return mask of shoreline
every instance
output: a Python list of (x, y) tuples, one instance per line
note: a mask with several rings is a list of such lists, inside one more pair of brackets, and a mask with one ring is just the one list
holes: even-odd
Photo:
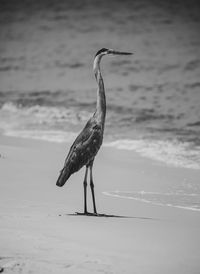
[[(128, 138), (121, 138), (113, 139), (108, 136), (104, 136), (104, 141), (102, 147), (106, 147), (136, 153), (143, 157), (160, 162), (168, 166), (180, 168), (185, 168), (195, 170), (200, 170), (199, 155), (199, 148), (191, 148), (191, 144), (188, 142), (181, 142), (176, 139), (169, 140), (155, 139), (147, 139), (140, 137), (131, 139), (127, 137)], [(42, 141), (54, 144), (71, 144), (79, 133), (81, 131), (75, 132), (49, 131), (26, 131), (25, 131), (6, 134), (0, 133), (0, 135), (6, 138), (12, 138), (37, 141)]]
[[(123, 169), (127, 168), (131, 169), (132, 164), (136, 164), (136, 168), (141, 168), (141, 165), (143, 162), (144, 168), (138, 172), (142, 174), (135, 174), (138, 176), (145, 176), (146, 170), (150, 169), (153, 170), (152, 174), (155, 178), (155, 175), (159, 170), (162, 174), (165, 170), (168, 175), (172, 172), (172, 176), (168, 177), (170, 181), (174, 181), (170, 185), (172, 186), (178, 178), (179, 181), (187, 181), (187, 177), (190, 178), (194, 177), (197, 184), (198, 182), (197, 178), (200, 174), (200, 170), (196, 169), (172, 165), (148, 156), (132, 149), (128, 150), (123, 148), (119, 148), (105, 143), (101, 148), (94, 162), (100, 162), (100, 166), (105, 161), (111, 162), (110, 161), (114, 162), (117, 166), (121, 167), (120, 164), (121, 162)], [(38, 150), (43, 149), (45, 151), (54, 148), (53, 150), (57, 155), (61, 154), (62, 156), (56, 162), (61, 164), (57, 170), (57, 174), (62, 167), (72, 142), (66, 142), (58, 143), (51, 141), (42, 140), (9, 136), (7, 136), (0, 134), (0, 146), (5, 146), (30, 148)], [(157, 183), (152, 185), (152, 180), (151, 182), (151, 187), (153, 186), (153, 190), (155, 193), (150, 191), (151, 189), (139, 189), (139, 184), (134, 182), (135, 189), (132, 184), (130, 189), (105, 189), (101, 192), (115, 192), (115, 191), (123, 193), (124, 192), (137, 192), (145, 194), (145, 191), (147, 190), (149, 194), (160, 194), (155, 190), (159, 190)], [(2, 160), (6, 158), (6, 151), (4, 154), (4, 148), (2, 153), (0, 150)], [(139, 199), (134, 199), (144, 203), (151, 203), (150, 201), (143, 201)], [(77, 173), (75, 173), (75, 177), (79, 173), (83, 173), (84, 167)], [(174, 206), (172, 205), (168, 205), (160, 204), (160, 206)], [(128, 176), (129, 177), (134, 173), (134, 169)], [(176, 192), (175, 195), (181, 195), (182, 193)], [(152, 205), (159, 205), (159, 203), (152, 203)], [(162, 182), (167, 185), (166, 183), (167, 179)], [(194, 195), (193, 193), (189, 193), (190, 196)], [(175, 179), (173, 178), (173, 174), (175, 174)], [(120, 197), (120, 194), (118, 198), (126, 198), (124, 197)], [(73, 181), (73, 178), (68, 181)], [(171, 191), (168, 185), (169, 192)], [(131, 199), (133, 197), (126, 197)], [(127, 186), (131, 186), (128, 183)], [(164, 190), (161, 187), (160, 190)], [(178, 174), (180, 171), (181, 175)], [(165, 193), (160, 193), (161, 194), (166, 194)], [(166, 193), (168, 195), (171, 193)], [(107, 194), (109, 196), (113, 195)], [(112, 167), (114, 168), (114, 164)], [(163, 177), (163, 173), (161, 177)]]
[[(168, 167), (155, 161), (147, 159), (135, 153), (103, 147), (96, 158), (94, 169), (94, 180), (98, 212), (110, 215), (124, 216), (122, 218), (112, 217), (90, 217), (73, 215), (76, 211), (83, 212), (83, 189), (82, 185), (84, 169), (73, 175), (63, 188), (57, 188), (55, 184), (58, 174), (68, 150), (68, 144), (54, 144), (41, 141), (30, 140), (0, 136), (0, 151), (5, 157), (0, 159), (0, 172), (1, 176), (0, 191), (0, 242), (1, 246), (0, 257), (0, 266), (4, 268), (5, 273), (20, 273), (24, 274), (30, 272), (39, 274), (54, 273), (130, 273), (153, 274), (157, 273), (196, 274), (200, 267), (199, 259), (200, 251), (198, 242), (200, 222), (198, 212), (154, 205), (128, 199), (120, 199), (103, 195), (102, 191), (125, 190), (125, 189), (139, 191), (143, 189), (147, 191), (162, 190), (170, 186), (186, 177), (197, 181), (199, 177), (199, 171)], [(91, 211), (90, 191), (88, 187), (88, 206)]]

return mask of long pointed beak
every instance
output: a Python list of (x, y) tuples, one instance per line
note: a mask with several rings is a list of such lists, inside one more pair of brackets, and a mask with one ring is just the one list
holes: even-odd
[(109, 54), (120, 55), (131, 55), (134, 53), (126, 52), (117, 51), (113, 50), (109, 50)]

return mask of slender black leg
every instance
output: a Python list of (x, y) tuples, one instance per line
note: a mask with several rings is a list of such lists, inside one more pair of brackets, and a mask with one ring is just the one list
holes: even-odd
[(85, 214), (89, 213), (87, 211), (87, 179), (88, 167), (86, 167), (85, 175), (83, 184), (84, 188), (84, 214)]
[(93, 178), (92, 172), (93, 162), (90, 166), (90, 185), (92, 196), (93, 204), (94, 214), (97, 214), (96, 206), (95, 199), (94, 187)]

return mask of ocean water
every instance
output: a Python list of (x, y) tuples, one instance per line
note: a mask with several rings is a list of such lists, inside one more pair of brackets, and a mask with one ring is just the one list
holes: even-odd
[[(107, 105), (107, 112), (104, 145), (127, 150), (133, 150), (146, 157), (152, 158), (167, 165), (199, 170), (200, 166), (200, 24), (200, 4), (196, 1), (143, 1), (113, 1), (84, 0), (80, 1), (65, 0), (55, 1), (40, 1), (24, 0), (19, 2), (1, 0), (0, 6), (0, 131), (3, 135), (39, 139), (54, 142), (72, 142), (78, 133), (95, 110), (97, 88), (92, 69), (94, 55), (100, 48), (105, 47), (134, 52), (132, 57), (104, 57), (101, 67), (106, 89)], [(135, 194), (122, 193), (121, 196), (130, 195), (133, 199)], [(150, 197), (148, 193), (141, 199)], [(181, 197), (182, 201), (189, 197)], [(165, 203), (172, 204), (171, 200)]]

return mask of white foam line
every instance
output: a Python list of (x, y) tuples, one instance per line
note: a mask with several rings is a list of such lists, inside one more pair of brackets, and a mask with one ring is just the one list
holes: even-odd
[(156, 140), (157, 141), (149, 140), (145, 140), (141, 139), (139, 140), (121, 139), (123, 140), (118, 140), (107, 143), (104, 143), (104, 146), (110, 147), (114, 147), (118, 149), (127, 150), (133, 150), (145, 157), (159, 161), (169, 165), (172, 165), (177, 167), (181, 167), (200, 170), (199, 159), (200, 161), (200, 147), (196, 148), (192, 150), (189, 143), (186, 142), (182, 143), (176, 140), (172, 141)]
[(75, 133), (71, 132), (67, 132), (63, 133), (62, 131), (56, 131), (50, 130), (52, 131), (36, 130), (38, 131), (30, 130), (7, 130), (4, 134), (5, 136), (18, 137), (28, 139), (32, 139), (41, 140), (45, 141), (52, 142), (60, 143), (73, 141), (76, 135)]
[(125, 199), (130, 199), (135, 200), (140, 202), (149, 203), (153, 205), (164, 206), (173, 207), (181, 209), (196, 211), (200, 211), (200, 209), (189, 207), (182, 206), (178, 206), (170, 204), (164, 204), (156, 202), (152, 202), (148, 200), (139, 198), (131, 197), (124, 196), (117, 194), (112, 194), (109, 192), (105, 191), (101, 193), (107, 196), (115, 197)]
[(178, 192), (174, 193), (172, 193), (168, 192), (170, 193), (154, 192), (138, 191), (121, 191), (117, 190), (112, 192), (119, 193), (131, 193), (135, 194), (146, 195), (150, 194), (151, 196), (151, 194), (155, 195), (172, 196), (172, 195), (179, 196), (200, 196), (200, 194), (192, 193), (176, 193)]

